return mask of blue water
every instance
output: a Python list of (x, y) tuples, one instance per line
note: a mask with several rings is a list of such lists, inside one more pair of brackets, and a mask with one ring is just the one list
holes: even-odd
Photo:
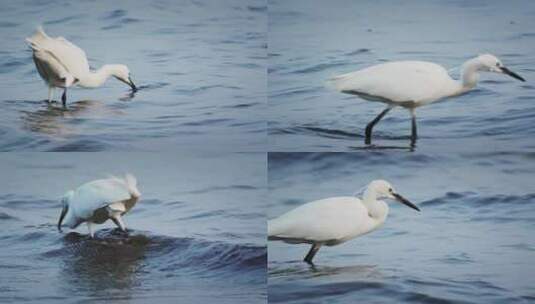
[(268, 220), (307, 202), (327, 197), (351, 195), (375, 179), (381, 178), (390, 181), (396, 190), (421, 208), (420, 213), (395, 202), (390, 203), (389, 217), (381, 228), (366, 235), (334, 247), (322, 247), (315, 258), (315, 268), (301, 261), (309, 249), (309, 245), (292, 245), (270, 241), (268, 245), (268, 298), (270, 303), (527, 303), (535, 301), (532, 277), (535, 272), (535, 195), (532, 178), (535, 173), (535, 153), (491, 153), (485, 152), (470, 154), (431, 156), (418, 152), (394, 156), (387, 151), (373, 154), (351, 153), (269, 153), (269, 169)]
[[(185, 150), (206, 151), (216, 147), (220, 151), (265, 151), (266, 125), (262, 112), (266, 101), (266, 2), (261, 0), (203, 1), (160, 0), (156, 1), (57, 1), (3, 1), (0, 5), (0, 36), (3, 43), (0, 52), (0, 103), (2, 110), (2, 119), (0, 123), (0, 151), (154, 151)], [(68, 108), (63, 110), (60, 104), (47, 105), (48, 89), (38, 75), (25, 39), (31, 35), (40, 23), (52, 37), (63, 36), (85, 50), (91, 67), (98, 68), (105, 63), (120, 63), (128, 65), (136, 85), (141, 89), (133, 96), (129, 96), (129, 87), (111, 77), (103, 87), (95, 89), (71, 89), (68, 93)], [(56, 91), (55, 101), (60, 99), (60, 92)]]
[(504, 151), (534, 150), (535, 87), (533, 83), (535, 59), (535, 4), (531, 1), (405, 1), (401, 4), (394, 4), (390, 1), (339, 1), (300, 0), (290, 1), (274, 0), (269, 2), (268, 122), (270, 151), (357, 151), (363, 149), (409, 149), (410, 114), (401, 108), (391, 111), (374, 129), (374, 147), (365, 147), (363, 138), (365, 126), (386, 107), (382, 104), (364, 101), (356, 97), (336, 92), (325, 86), (325, 81), (332, 76), (353, 71), (386, 61), (399, 60), (424, 60), (438, 63), (451, 70), (452, 76), (458, 77), (460, 65), (466, 60), (486, 52), (496, 55), (508, 66), (528, 80), (524, 83), (504, 75), (482, 74), (478, 87), (466, 95), (418, 109), (417, 113), (420, 138), (415, 149), (432, 153), (443, 152), (477, 151), (481, 148)]
[[(0, 176), (0, 303), (110, 302), (117, 303), (188, 303), (210, 302), (217, 298), (219, 303), (264, 303), (266, 299), (266, 263), (267, 257), (265, 223), (265, 210), (266, 160), (263, 154), (220, 154), (216, 156), (181, 153), (33, 153), (4, 154), (0, 160), (0, 171), (9, 173)], [(127, 237), (108, 222), (98, 227), (94, 241), (88, 237), (86, 225), (82, 225), (75, 230), (65, 229), (61, 234), (55, 229), (61, 208), (59, 200), (63, 193), (88, 181), (129, 171), (136, 176), (142, 196), (139, 203), (123, 218), (130, 232)]]

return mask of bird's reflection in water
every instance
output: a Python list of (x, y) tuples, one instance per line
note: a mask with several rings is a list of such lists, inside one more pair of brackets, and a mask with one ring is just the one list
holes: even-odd
[(146, 252), (151, 243), (151, 239), (143, 235), (130, 233), (126, 236), (122, 231), (116, 230), (102, 230), (97, 233), (95, 239), (73, 232), (66, 235), (63, 240), (64, 246), (62, 254), (63, 262), (62, 277), (66, 280), (65, 285), (71, 292), (77, 294), (81, 292), (93, 296), (109, 298), (116, 297), (129, 298), (131, 294), (131, 289), (141, 284), (139, 276), (142, 272)]
[(139, 89), (129, 91), (128, 93), (118, 99), (121, 101), (128, 101), (132, 100), (135, 96), (136, 92), (141, 88), (137, 88)]
[(356, 147), (358, 146), (352, 147), (348, 147), (352, 150), (358, 150), (371, 151), (375, 150), (379, 151), (384, 150), (399, 150), (403, 151), (414, 152), (416, 148), (416, 144), (415, 143), (411, 143), (411, 144), (404, 146), (396, 146), (392, 145), (388, 146), (386, 145), (382, 146), (373, 144), (374, 145), (368, 145), (362, 146)]
[(312, 277), (333, 276), (337, 275), (350, 276), (357, 278), (364, 279), (374, 277), (379, 277), (381, 273), (380, 272), (375, 265), (360, 265), (342, 266), (336, 267), (330, 266), (326, 266), (310, 265), (310, 276)]
[(289, 267), (281, 265), (277, 265), (276, 267), (269, 269), (269, 277), (277, 277), (287, 279), (294, 279), (298, 278), (305, 279), (311, 279), (323, 277), (328, 277), (332, 279), (336, 278), (344, 280), (350, 279), (351, 280), (356, 280), (377, 279), (382, 277), (382, 274), (376, 265), (356, 265), (342, 266), (310, 265), (303, 263), (300, 261)]
[(61, 137), (77, 133), (77, 125), (85, 118), (93, 118), (104, 117), (112, 115), (122, 115), (122, 110), (112, 108), (102, 101), (92, 100), (84, 100), (72, 103), (64, 107), (59, 103), (50, 103), (44, 102), (44, 107), (36, 111), (22, 111), (23, 128), (30, 131)]

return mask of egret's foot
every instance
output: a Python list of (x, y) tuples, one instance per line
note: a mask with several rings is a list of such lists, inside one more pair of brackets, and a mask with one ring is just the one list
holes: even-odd
[(418, 139), (417, 135), (413, 133), (410, 138), (410, 147), (413, 148), (416, 146), (416, 143)]
[(66, 99), (67, 101), (66, 94), (66, 89), (62, 95), (62, 98), (61, 98), (63, 106), (65, 107), (66, 105)]
[(371, 144), (372, 131), (374, 126), (393, 108), (390, 107), (388, 107), (384, 110), (378, 115), (366, 126), (365, 133), (365, 144), (367, 145)]
[(412, 113), (411, 111), (412, 116), (411, 123), (411, 145), (413, 145), (415, 144), (418, 137), (417, 132), (417, 125), (416, 118), (413, 111)]
[(370, 145), (372, 141), (372, 131), (373, 127), (375, 124), (373, 121), (366, 126), (365, 133), (365, 143), (366, 145)]
[(310, 265), (314, 265), (312, 261), (314, 257), (319, 250), (321, 246), (321, 244), (312, 244), (312, 245), (309, 251), (306, 256), (305, 255), (304, 261)]
[(318, 269), (314, 263), (308, 263), (308, 267), (309, 266), (311, 271), (316, 272), (318, 272)]

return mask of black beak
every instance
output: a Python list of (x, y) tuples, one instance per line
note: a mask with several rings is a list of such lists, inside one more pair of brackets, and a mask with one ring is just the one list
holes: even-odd
[(68, 210), (68, 206), (64, 206), (61, 212), (61, 213), (57, 226), (59, 232), (62, 232), (61, 227), (61, 225), (66, 214)]
[(507, 68), (505, 67), (500, 67), (501, 71), (505, 74), (509, 75), (510, 76), (521, 81), (525, 82), (525, 79), (519, 75), (513, 72)]
[(129, 77), (129, 83), (128, 83), (132, 89), (133, 92), (136, 92), (137, 90), (137, 88), (134, 83), (130, 76)]
[(420, 209), (415, 205), (408, 200), (402, 196), (396, 193), (392, 193), (392, 194), (396, 199), (397, 200), (402, 203), (409, 207), (414, 209), (418, 211), (420, 211)]

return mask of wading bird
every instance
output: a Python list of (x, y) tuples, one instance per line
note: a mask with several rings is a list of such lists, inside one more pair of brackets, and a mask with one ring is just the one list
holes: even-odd
[(77, 46), (62, 37), (53, 38), (48, 36), (40, 26), (34, 35), (26, 39), (33, 51), (33, 58), (37, 69), (41, 78), (45, 81), (49, 88), (48, 97), (48, 102), (52, 101), (54, 88), (65, 88), (62, 97), (62, 102), (65, 107), (67, 88), (75, 84), (87, 88), (94, 88), (100, 86), (111, 76), (129, 85), (135, 93), (137, 89), (130, 76), (129, 68), (125, 65), (119, 64), (106, 64), (96, 71), (90, 70), (85, 52)]
[(133, 175), (127, 174), (124, 178), (110, 177), (112, 178), (96, 180), (86, 183), (74, 190), (69, 191), (63, 196), (62, 201), (63, 206), (57, 227), (60, 232), (63, 223), (72, 229), (74, 229), (82, 223), (86, 222), (91, 237), (94, 238), (93, 224), (101, 224), (110, 219), (123, 231), (126, 232), (126, 227), (121, 216), (128, 212), (137, 202), (140, 196), (136, 179)]
[(412, 124), (411, 145), (416, 143), (417, 135), (415, 108), (438, 101), (448, 97), (460, 95), (467, 92), (475, 87), (479, 79), (479, 72), (491, 72), (505, 74), (521, 81), (526, 81), (522, 77), (505, 67), (499, 59), (489, 54), (484, 54), (465, 62), (462, 66), (461, 81), (452, 79), (445, 68), (437, 64), (423, 61), (403, 61), (389, 62), (372, 66), (364, 69), (334, 77), (327, 82), (340, 92), (355, 95), (365, 100), (385, 103), (387, 107), (374, 119), (368, 124), (365, 130), (365, 144), (371, 144), (372, 129), (393, 107), (400, 106), (409, 110), (412, 118)]
[(388, 205), (379, 199), (385, 198), (394, 199), (420, 212), (418, 207), (397, 193), (387, 181), (381, 180), (375, 180), (370, 183), (364, 192), (362, 199), (355, 197), (334, 197), (310, 202), (300, 206), (268, 222), (268, 240), (278, 240), (292, 244), (305, 243), (313, 245), (304, 259), (309, 265), (322, 245), (334, 246), (370, 232), (380, 227), (386, 219), (389, 209)]

